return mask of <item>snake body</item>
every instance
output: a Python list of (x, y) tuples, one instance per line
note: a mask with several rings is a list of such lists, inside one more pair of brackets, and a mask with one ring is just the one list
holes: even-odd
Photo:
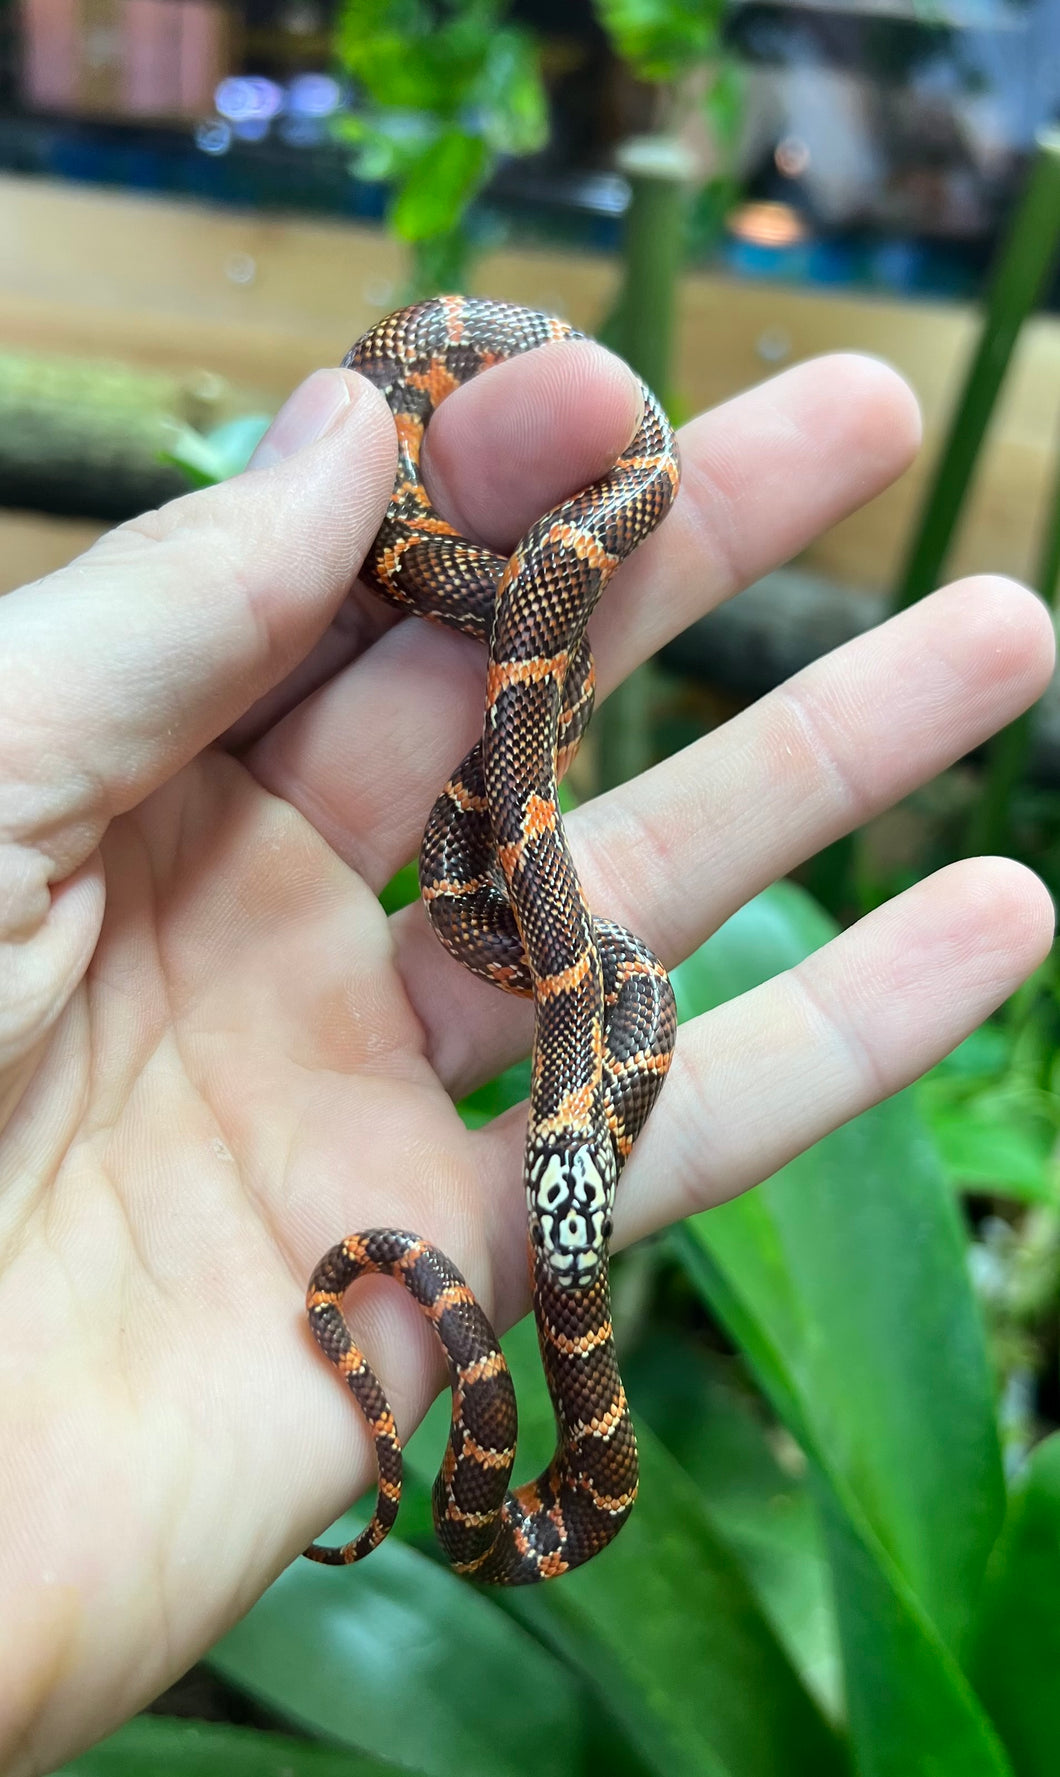
[(343, 361), (382, 389), (395, 416), (400, 456), (394, 495), (362, 574), (384, 598), (418, 615), (471, 634), (489, 647), (483, 737), (448, 782), (431, 812), (420, 854), (421, 894), (438, 938), (466, 967), (506, 990), (535, 999), (535, 1032), (525, 1164), (532, 1297), (544, 1369), (559, 1428), (556, 1454), (540, 1478), (511, 1491), (517, 1420), (513, 1388), (497, 1337), (458, 1271), (433, 1245), (403, 1230), (377, 1229), (349, 1237), (323, 1257), (310, 1282), (306, 1305), (314, 1337), (344, 1377), (374, 1433), (380, 1484), (372, 1520), (354, 1542), (305, 1551), (315, 1561), (353, 1563), (383, 1540), (396, 1516), (401, 1488), (401, 1450), (386, 1397), (351, 1335), (341, 1308), (346, 1289), (365, 1273), (384, 1273), (400, 1280), (433, 1323), (446, 1356), (453, 1396), (452, 1429), (434, 1492), (435, 1529), (452, 1568), (482, 1581), (518, 1585), (556, 1576), (585, 1562), (612, 1540), (632, 1510), (637, 1487), (637, 1447), (613, 1344), (607, 1262), (616, 1179), (663, 1083), (677, 1030), (673, 997), (664, 967), (636, 936), (588, 911), (564, 835), (556, 789), (592, 714), (594, 678), (585, 625), (608, 578), (665, 515), (679, 483), (676, 444), (668, 420), (646, 388), (641, 426), (610, 472), (533, 524), (508, 561), (458, 535), (431, 507), (419, 469), (423, 431), (440, 400), (481, 370), (541, 344), (583, 337), (559, 320), (507, 304), (446, 296), (387, 317), (361, 338)]

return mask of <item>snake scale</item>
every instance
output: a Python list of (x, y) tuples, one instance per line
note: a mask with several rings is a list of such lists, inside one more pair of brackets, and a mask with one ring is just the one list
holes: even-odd
[(430, 416), (450, 392), (490, 366), (548, 342), (584, 337), (563, 322), (530, 310), (487, 300), (443, 296), (397, 312), (366, 332), (343, 361), (382, 390), (394, 414), (400, 452), (395, 490), (362, 575), (384, 598), (407, 611), (470, 634), (488, 647), (483, 737), (447, 783), (430, 815), (420, 853), (420, 891), (437, 937), (467, 968), (511, 993), (534, 997), (535, 1030), (525, 1168), (532, 1298), (541, 1354), (559, 1430), (556, 1454), (541, 1477), (511, 1491), (517, 1420), (513, 1386), (497, 1337), (455, 1266), (426, 1240), (396, 1229), (375, 1229), (348, 1237), (324, 1256), (310, 1281), (306, 1308), (313, 1334), (345, 1379), (374, 1435), (380, 1481), (373, 1517), (358, 1537), (340, 1548), (310, 1547), (310, 1558), (335, 1565), (354, 1562), (379, 1544), (395, 1521), (401, 1492), (402, 1452), (385, 1394), (350, 1334), (341, 1305), (349, 1285), (368, 1272), (398, 1278), (436, 1328), (447, 1361), (453, 1397), (451, 1432), (433, 1497), (436, 1532), (451, 1567), (480, 1581), (511, 1585), (550, 1579), (588, 1561), (614, 1538), (632, 1509), (637, 1487), (637, 1446), (613, 1343), (607, 1261), (616, 1181), (669, 1069), (677, 1029), (672, 991), (663, 966), (637, 937), (588, 911), (564, 835), (556, 789), (592, 714), (595, 675), (585, 625), (611, 573), (661, 521), (674, 498), (679, 474), (674, 433), (653, 394), (643, 388), (643, 417), (635, 437), (607, 474), (536, 521), (508, 560), (461, 537), (431, 506), (420, 472), (421, 444)]

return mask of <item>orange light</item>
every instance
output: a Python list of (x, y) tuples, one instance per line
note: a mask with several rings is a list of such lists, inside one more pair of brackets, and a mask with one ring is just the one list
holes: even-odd
[(738, 208), (728, 220), (728, 231), (739, 239), (756, 245), (772, 247), (785, 247), (794, 245), (806, 239), (808, 231), (804, 221), (791, 206), (782, 202), (748, 202)]

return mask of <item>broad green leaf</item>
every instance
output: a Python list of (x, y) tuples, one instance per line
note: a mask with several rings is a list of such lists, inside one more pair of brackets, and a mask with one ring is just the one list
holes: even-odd
[(860, 1777), (1001, 1777), (1013, 1775), (991, 1723), (979, 1705), (963, 1672), (939, 1640), (899, 1573), (860, 1516), (857, 1501), (831, 1488), (818, 1470), (823, 1521), (834, 1576), (839, 1633), (845, 1661), (849, 1729)]
[(663, 1776), (790, 1777), (829, 1777), (849, 1769), (841, 1746), (795, 1672), (737, 1564), (712, 1525), (696, 1488), (642, 1421), (639, 1430), (641, 1485), (637, 1508), (613, 1550), (566, 1579), (566, 1583), (528, 1601), (539, 1630), (567, 1661), (575, 1661), (612, 1709), (645, 1760)]
[(217, 1777), (220, 1772), (226, 1777), (383, 1777), (395, 1767), (369, 1756), (300, 1739), (241, 1728), (143, 1715), (57, 1772), (54, 1777)]
[(1055, 1433), (1033, 1451), (1026, 1471), (1014, 1490), (1004, 1531), (991, 1562), (972, 1662), (973, 1676), (1007, 1748), (1017, 1777), (1055, 1777), (1060, 1767), (1060, 1433)]
[(241, 1623), (213, 1649), (209, 1664), (299, 1726), (431, 1777), (517, 1777), (529, 1770), (544, 1777), (571, 1777), (580, 1770), (583, 1723), (580, 1690), (559, 1663), (484, 1595), (393, 1537), (354, 1571), (343, 1572), (298, 1559), (275, 1583)]
[[(689, 1230), (738, 1294), (781, 1361), (803, 1420), (791, 1428), (798, 1437), (809, 1433), (830, 1464), (852, 1487), (882, 1543), (890, 1550), (945, 1640), (957, 1646), (972, 1614), (988, 1553), (1000, 1527), (1004, 1495), (985, 1338), (966, 1272), (966, 1237), (908, 1093), (872, 1109), (826, 1138), (752, 1193), (693, 1219)], [(781, 884), (752, 902), (676, 973), (680, 1009), (719, 1003), (802, 960), (835, 930), (820, 909), (791, 884)]]
[(930, 1129), (938, 1147), (940, 1158), (952, 1185), (958, 1188), (976, 1187), (1031, 1203), (1053, 1203), (1058, 1195), (1050, 1164), (1051, 1138), (1043, 1127), (1029, 1126), (1015, 1114), (1008, 1119), (998, 1110), (973, 1102), (962, 1106), (927, 1112)]
[(1001, 1074), (1010, 1063), (1013, 1042), (1008, 1034), (998, 1023), (988, 1022), (973, 1032), (927, 1074), (922, 1084), (926, 1085), (943, 1079), (961, 1079), (965, 1081), (988, 1080)]
[[(637, 1507), (614, 1546), (563, 1581), (510, 1594), (499, 1600), (592, 1685), (600, 1708), (612, 1716), (649, 1771), (670, 1777), (836, 1777), (847, 1770), (845, 1757), (826, 1721), (800, 1682), (732, 1557), (712, 1529), (697, 1488), (642, 1421), (638, 1424), (643, 1475)], [(526, 1320), (504, 1339), (520, 1403), (520, 1472), (536, 1472), (551, 1454), (555, 1423), (541, 1376), (532, 1321)], [(412, 1461), (433, 1465), (444, 1433), (439, 1422), (432, 1450), (418, 1444)]]
[[(1004, 1507), (1000, 1461), (983, 1333), (965, 1270), (966, 1245), (952, 1199), (908, 1095), (901, 1095), (846, 1125), (751, 1194), (690, 1221), (679, 1237), (696, 1281), (744, 1348), (777, 1410), (818, 1466), (830, 1498), (829, 1531), (849, 1704), (861, 1768), (872, 1777), (908, 1772), (910, 1752), (932, 1721), (942, 1760), (922, 1768), (961, 1777), (1004, 1771), (1004, 1760), (956, 1664)], [(819, 909), (791, 885), (779, 885), (738, 914), (678, 974), (678, 1001), (685, 1013), (726, 999), (799, 962), (834, 930)]]
[(841, 1713), (842, 1686), (837, 1633), (828, 1565), (818, 1517), (805, 1475), (806, 1461), (792, 1439), (783, 1444), (787, 1462), (778, 1459), (776, 1425), (768, 1421), (759, 1396), (735, 1387), (731, 1373), (735, 1360), (722, 1360), (698, 1344), (658, 1333), (623, 1359), (624, 1378), (638, 1424), (646, 1422), (696, 1485), (710, 1524), (738, 1565), (758, 1603), (804, 1683), (832, 1719)]
[(945, 1755), (942, 1763), (926, 1762), (914, 1768), (933, 1777), (1008, 1777), (1008, 1765), (952, 1654), (945, 1647), (842, 1476), (829, 1468), (826, 1454), (815, 1443), (809, 1420), (802, 1416), (795, 1378), (788, 1372), (782, 1351), (686, 1228), (675, 1235), (675, 1245), (684, 1252), (689, 1273), (746, 1354), (768, 1397), (789, 1428), (800, 1427), (800, 1443), (812, 1460), (811, 1470), (829, 1555), (850, 1720), (862, 1777), (910, 1777), (910, 1747), (927, 1748), (937, 1745)]

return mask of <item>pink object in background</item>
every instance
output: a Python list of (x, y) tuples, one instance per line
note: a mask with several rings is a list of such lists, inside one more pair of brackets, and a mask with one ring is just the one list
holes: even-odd
[(186, 114), (203, 115), (212, 109), (214, 91), (229, 70), (227, 19), (219, 6), (203, 0), (183, 0), (181, 7), (181, 23), (178, 102), (180, 111)]
[(164, 116), (178, 110), (179, 76), (180, 4), (169, 0), (123, 0), (122, 107), (126, 114), (134, 116)]
[(23, 0), (22, 13), (23, 52), (22, 73), (23, 96), (28, 105), (48, 109), (70, 109), (76, 102), (80, 56), (81, 21), (78, 0)]
[(214, 89), (229, 70), (230, 23), (225, 8), (215, 0), (22, 0), (22, 97), (29, 108), (135, 119), (199, 118), (212, 110)]

